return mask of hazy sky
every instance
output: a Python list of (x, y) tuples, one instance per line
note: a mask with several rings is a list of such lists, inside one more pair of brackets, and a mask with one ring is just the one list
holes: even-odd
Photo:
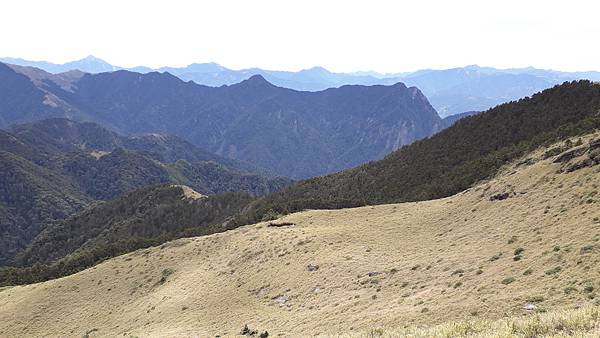
[(567, 70), (600, 70), (600, 1), (564, 0), (504, 0), (498, 1), (438, 0), (381, 1), (375, 0), (352, 1), (310, 0), (293, 1), (279, 0), (160, 1), (106, 0), (9, 0), (3, 1), (0, 17), (0, 55), (63, 63), (92, 54), (118, 66), (183, 66), (193, 62), (216, 62), (234, 69), (256, 66), (270, 69), (295, 70), (320, 65), (334, 71), (376, 70), (382, 72), (396, 72), (427, 68), (445, 68), (475, 64), (505, 68), (529, 66)]

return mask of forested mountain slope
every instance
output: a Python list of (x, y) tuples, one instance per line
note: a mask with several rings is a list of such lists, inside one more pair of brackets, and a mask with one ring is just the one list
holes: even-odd
[(94, 201), (112, 199), (139, 188), (164, 183), (188, 185), (203, 194), (211, 195), (229, 192), (244, 192), (258, 197), (280, 189), (291, 182), (288, 178), (270, 177), (247, 171), (253, 166), (211, 154), (175, 137), (154, 134), (131, 137), (124, 137), (92, 123), (79, 123), (64, 119), (49, 119), (30, 124), (16, 126), (7, 131), (0, 131), (0, 217), (1, 221), (0, 254), (0, 265), (8, 262), (48, 225), (61, 220), (77, 212)]
[(250, 223), (279, 214), (303, 210), (309, 208), (330, 208), (424, 200), (449, 196), (468, 188), (478, 181), (492, 176), (504, 164), (536, 147), (570, 136), (592, 131), (600, 126), (600, 85), (587, 81), (578, 81), (563, 84), (521, 100), (504, 104), (477, 115), (465, 118), (432, 137), (416, 142), (388, 155), (385, 159), (367, 164), (342, 172), (299, 182), (279, 192), (272, 194), (257, 202), (253, 209), (240, 218), (241, 223)]
[(60, 277), (77, 272), (106, 259), (141, 248), (160, 244), (176, 238), (204, 235), (225, 231), (234, 227), (233, 223), (229, 221), (233, 215), (252, 201), (253, 197), (246, 193), (226, 193), (208, 196), (200, 194), (186, 186), (168, 184), (138, 189), (120, 198), (105, 202), (99, 202), (61, 221), (49, 224), (15, 258), (14, 267), (0, 268), (0, 284), (15, 284), (30, 283)]

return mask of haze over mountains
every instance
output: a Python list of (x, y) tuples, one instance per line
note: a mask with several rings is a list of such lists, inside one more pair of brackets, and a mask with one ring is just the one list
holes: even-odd
[[(532, 67), (515, 69), (499, 69), (474, 65), (465, 67), (441, 70), (426, 69), (413, 72), (390, 74), (383, 74), (375, 72), (333, 73), (321, 67), (316, 67), (295, 72), (266, 70), (258, 68), (232, 70), (215, 63), (200, 63), (182, 67), (164, 67), (156, 69), (141, 66), (126, 69), (135, 72), (146, 73), (154, 71), (171, 73), (185, 81), (190, 81), (209, 86), (216, 86), (236, 84), (255, 75), (260, 75), (275, 86), (306, 91), (317, 91), (349, 84), (364, 85), (389, 85), (402, 82), (409, 86), (415, 86), (421, 90), (442, 117), (469, 111), (482, 111), (502, 103), (528, 96), (562, 82), (580, 79), (600, 80), (600, 72), (595, 71), (581, 72), (564, 72), (552, 70), (537, 69)], [(111, 64), (93, 56), (89, 56), (84, 59), (63, 64), (57, 64), (41, 61), (31, 61), (15, 58), (0, 58), (0, 61), (12, 64), (37, 67), (51, 73), (59, 73), (75, 70), (91, 73), (98, 73), (125, 69)]]
[(54, 117), (60, 117), (95, 122), (119, 132), (127, 134), (144, 133), (160, 133), (178, 136), (223, 157), (250, 162), (275, 174), (295, 178), (302, 178), (329, 173), (381, 158), (401, 146), (431, 135), (447, 126), (447, 122), (441, 119), (423, 94), (415, 87), (407, 87), (401, 83), (388, 86), (344, 86), (316, 92), (297, 91), (275, 86), (258, 74), (232, 86), (211, 87), (185, 82), (171, 74), (157, 72), (142, 74), (122, 70), (108, 73), (90, 74), (75, 71), (54, 75), (35, 68), (0, 64), (0, 127)]

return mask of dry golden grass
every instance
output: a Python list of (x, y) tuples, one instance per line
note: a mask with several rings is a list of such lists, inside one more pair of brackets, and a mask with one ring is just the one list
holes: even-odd
[(365, 333), (353, 335), (336, 335), (335, 337), (356, 338), (360, 337), (371, 338), (397, 338), (401, 337), (416, 338), (451, 338), (468, 337), (489, 338), (530, 337), (582, 337), (596, 338), (600, 336), (600, 307), (595, 306), (581, 309), (562, 311), (557, 311), (550, 313), (532, 315), (525, 318), (508, 318), (496, 321), (481, 319), (472, 319), (468, 321), (446, 323), (438, 326), (421, 328), (413, 327), (407, 329), (386, 331), (382, 329), (372, 329)]
[[(531, 154), (534, 164), (507, 167), (496, 178), (450, 198), (431, 201), (328, 211), (309, 211), (286, 216), (281, 220), (296, 223), (290, 227), (270, 227), (263, 223), (209, 236), (179, 240), (112, 259), (95, 267), (68, 277), (33, 285), (13, 287), (0, 292), (0, 337), (80, 337), (88, 332), (90, 337), (194, 337), (235, 336), (245, 324), (274, 336), (296, 337), (313, 335), (351, 337), (367, 336), (373, 327), (392, 336), (432, 336), (449, 337), (470, 327), (483, 327), (475, 336), (505, 337), (524, 336), (528, 326), (534, 327), (536, 312), (569, 310), (579, 306), (586, 309), (567, 313), (574, 323), (579, 321), (578, 316), (597, 316), (597, 309), (593, 307), (600, 284), (600, 218), (599, 197), (600, 173), (598, 167), (585, 168), (571, 173), (559, 173), (560, 165), (542, 159), (541, 151)], [(541, 326), (554, 327), (547, 335), (556, 334), (556, 315), (540, 315)], [(512, 197), (499, 201), (490, 201), (490, 196), (509, 191)], [(528, 303), (536, 305), (535, 311), (522, 309)]]

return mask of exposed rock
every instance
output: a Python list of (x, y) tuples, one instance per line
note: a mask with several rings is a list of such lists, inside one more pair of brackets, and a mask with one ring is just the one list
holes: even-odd
[(517, 167), (526, 166), (527, 166), (531, 165), (535, 163), (535, 159), (531, 158), (528, 158), (516, 164)]
[(504, 200), (510, 197), (510, 193), (508, 192), (504, 192), (502, 193), (498, 193), (491, 196), (490, 197), (490, 201), (493, 201)]
[(600, 139), (595, 140), (591, 141), (590, 140), (589, 147), (591, 150), (596, 149), (600, 149)]
[(317, 271), (319, 268), (319, 266), (315, 264), (311, 263), (307, 266), (308, 271), (312, 271), (310, 272)]
[(249, 325), (245, 325), (242, 330), (241, 329), (240, 335), (247, 336), (255, 336), (258, 332), (259, 331), (251, 329), (247, 326)]
[(267, 225), (270, 227), (281, 227), (294, 226), (295, 224), (296, 223), (288, 222), (281, 222), (279, 223), (271, 222)]
[(537, 307), (536, 305), (529, 303), (527, 305), (526, 303), (523, 307), (524, 310), (531, 311), (535, 310)]
[(588, 148), (586, 147), (579, 147), (567, 151), (559, 155), (554, 161), (554, 163), (564, 163), (568, 162), (574, 158), (581, 156), (586, 152)]
[[(557, 157), (554, 161), (554, 163), (563, 163), (563, 168), (562, 166), (561, 171), (569, 173), (577, 170), (595, 165), (600, 164), (600, 139), (591, 141), (587, 146), (582, 146), (565, 152)], [(576, 158), (581, 157), (587, 154), (585, 158), (574, 161)]]
[(273, 302), (274, 302), (280, 305), (280, 306), (284, 306), (289, 301), (289, 297), (286, 295), (279, 295), (273, 298)]
[(588, 158), (584, 160), (576, 162), (565, 167), (563, 171), (568, 173), (571, 172), (587, 167), (593, 166), (593, 165), (597, 163), (593, 160)]

